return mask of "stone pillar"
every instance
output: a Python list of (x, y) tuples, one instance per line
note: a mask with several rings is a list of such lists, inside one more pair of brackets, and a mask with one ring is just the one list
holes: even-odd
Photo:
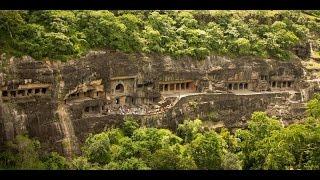
[(162, 90), (164, 93), (165, 89), (165, 84), (162, 84)]
[(178, 90), (177, 89), (176, 86), (177, 86), (176, 82), (174, 85), (174, 91)]

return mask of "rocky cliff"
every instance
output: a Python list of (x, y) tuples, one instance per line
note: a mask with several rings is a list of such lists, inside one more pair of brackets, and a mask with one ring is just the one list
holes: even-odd
[(37, 61), (29, 57), (2, 59), (2, 63), (0, 78), (1, 91), (0, 106), (0, 140), (2, 144), (19, 134), (28, 134), (32, 137), (38, 138), (44, 145), (44, 150), (56, 150), (68, 156), (80, 153), (78, 143), (82, 143), (89, 133), (98, 133), (111, 126), (119, 126), (127, 115), (133, 116), (144, 125), (170, 128), (174, 129), (185, 119), (199, 118), (205, 120), (206, 124), (210, 128), (223, 126), (231, 128), (245, 127), (246, 121), (254, 111), (267, 111), (270, 115), (274, 115), (289, 123), (304, 116), (304, 104), (312, 95), (317, 88), (317, 83), (310, 83), (305, 80), (306, 75), (299, 60), (293, 60), (288, 62), (247, 58), (232, 59), (213, 56), (202, 61), (186, 58), (174, 60), (169, 57), (157, 55), (127, 54), (116, 52), (93, 52), (84, 57), (64, 63), (47, 61)]

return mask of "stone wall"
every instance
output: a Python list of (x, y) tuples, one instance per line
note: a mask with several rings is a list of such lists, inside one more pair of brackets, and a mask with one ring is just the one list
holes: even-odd
[[(26, 80), (32, 80), (26, 84), (50, 85), (46, 96), (33, 96), (16, 99), (10, 98), (5, 100), (1, 95), (0, 106), (0, 143), (13, 139), (15, 135), (27, 133), (32, 137), (38, 138), (47, 149), (54, 149), (69, 156), (79, 153), (79, 143), (82, 143), (89, 133), (97, 133), (113, 126), (120, 126), (126, 114), (110, 110), (123, 106), (149, 108), (160, 106), (163, 110), (156, 113), (134, 114), (133, 116), (146, 126), (154, 126), (174, 129), (185, 119), (199, 118), (212, 123), (222, 122), (224, 126), (231, 128), (244, 127), (246, 121), (254, 111), (266, 111), (271, 115), (275, 115), (289, 122), (291, 118), (303, 117), (303, 103), (311, 98), (316, 89), (313, 83), (304, 82), (303, 71), (300, 61), (294, 60), (287, 62), (247, 58), (231, 59), (223, 57), (211, 56), (201, 62), (187, 57), (174, 60), (169, 57), (155, 54), (146, 55), (138, 54), (128, 54), (117, 52), (92, 52), (84, 57), (64, 63), (36, 61), (29, 57), (15, 58), (9, 61), (7, 70), (1, 73), (1, 91), (8, 87), (4, 82), (15, 81), (20, 88)], [(118, 96), (115, 92), (115, 87), (121, 82), (125, 88), (123, 95), (124, 99), (118, 105), (114, 99)], [(292, 87), (280, 88), (273, 92), (271, 80), (279, 82), (292, 82)], [(167, 84), (174, 84), (174, 90), (168, 92), (160, 91), (160, 87)], [(249, 94), (235, 94), (234, 89), (228, 89), (230, 83), (233, 87), (250, 92)], [(192, 87), (189, 92), (181, 91), (182, 84), (187, 82), (191, 83)], [(97, 96), (81, 96), (91, 88), (96, 93), (101, 93)], [(175, 93), (194, 93), (177, 99)], [(290, 94), (288, 90), (298, 92), (294, 95)], [(284, 112), (283, 107), (289, 107)], [(291, 101), (295, 103), (287, 103)]]

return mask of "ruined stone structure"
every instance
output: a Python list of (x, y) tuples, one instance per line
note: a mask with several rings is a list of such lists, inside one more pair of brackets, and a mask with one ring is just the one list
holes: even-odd
[(46, 149), (55, 149), (69, 156), (79, 153), (79, 143), (83, 142), (89, 133), (98, 133), (109, 127), (120, 125), (123, 121), (124, 117), (130, 115), (140, 121), (142, 125), (170, 128), (174, 129), (185, 119), (201, 118), (209, 129), (224, 126), (230, 128), (237, 128), (246, 126), (246, 121), (254, 111), (265, 111), (280, 118), (286, 123), (290, 123), (304, 116), (305, 104), (319, 88), (318, 83), (307, 79), (307, 75), (302, 66), (300, 60), (293, 60), (286, 62), (268, 59), (267, 60), (247, 58), (233, 59), (213, 56), (201, 61), (186, 58), (174, 60), (169, 57), (156, 55), (126, 54), (118, 52), (93, 52), (82, 58), (65, 63), (36, 61), (29, 57), (25, 57), (20, 59), (12, 58), (3, 69), (0, 75), (0, 125), (1, 143), (12, 138), (17, 135), (27, 133), (31, 136), (37, 138), (44, 144)]

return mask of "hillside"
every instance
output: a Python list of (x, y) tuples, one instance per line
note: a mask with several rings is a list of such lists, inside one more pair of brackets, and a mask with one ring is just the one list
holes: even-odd
[(78, 11), (0, 11), (0, 169), (95, 170), (315, 170), (320, 170), (320, 11)]
[[(192, 56), (196, 59), (203, 59), (209, 55), (220, 55), (233, 57), (246, 56), (251, 56), (265, 58), (274, 58), (284, 60), (292, 58), (295, 53), (304, 59), (310, 56), (304, 51), (310, 47), (309, 42), (311, 42), (314, 54), (319, 54), (320, 12), (316, 11), (190, 11), (69, 11), (0, 11), (0, 52), (16, 56), (29, 55), (37, 59), (44, 59), (65, 60), (78, 57), (93, 49), (104, 49), (119, 50), (125, 52), (152, 53), (152, 52), (170, 55), (174, 57)], [(302, 53), (297, 53), (298, 49), (302, 49)]]

